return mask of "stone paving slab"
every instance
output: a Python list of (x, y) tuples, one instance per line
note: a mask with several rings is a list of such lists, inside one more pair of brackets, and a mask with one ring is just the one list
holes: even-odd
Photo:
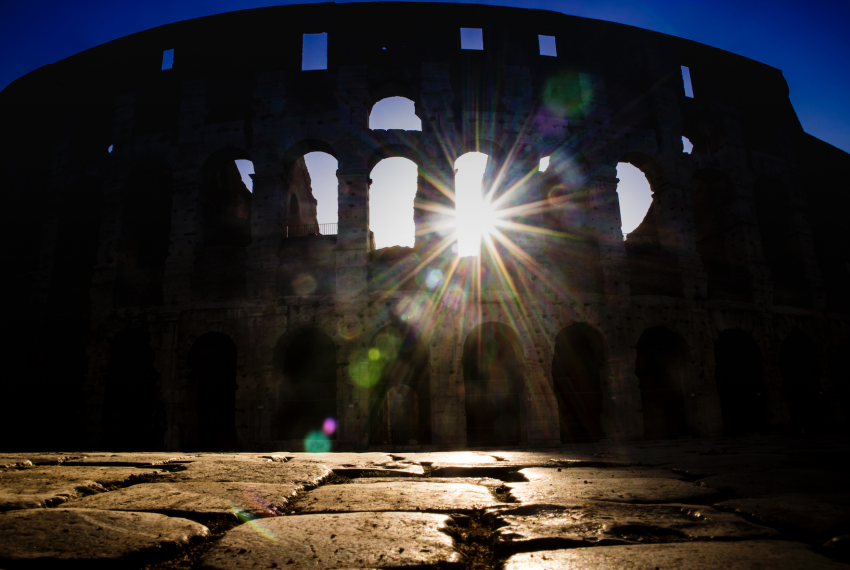
[(530, 481), (559, 480), (565, 479), (563, 478), (593, 481), (612, 479), (639, 479), (643, 478), (666, 479), (681, 481), (681, 476), (663, 468), (631, 466), (620, 468), (593, 468), (577, 467), (573, 468), (553, 466), (554, 467), (540, 467), (526, 468), (519, 471)]
[(322, 464), (291, 461), (284, 463), (266, 460), (258, 456), (246, 457), (210, 456), (202, 456), (179, 463), (185, 469), (168, 474), (167, 479), (171, 482), (235, 482), (295, 485), (305, 488), (316, 486), (331, 474), (330, 468)]
[(821, 470), (792, 468), (758, 472), (738, 472), (708, 477), (699, 480), (700, 484), (719, 489), (731, 489), (737, 497), (756, 497), (777, 494), (786, 494), (814, 492), (827, 493), (840, 493), (846, 490), (848, 478), (847, 473)]
[(810, 494), (785, 494), (756, 498), (738, 498), (721, 502), (716, 505), (720, 508), (729, 509), (767, 524), (800, 531), (816, 536), (835, 528), (850, 528), (850, 494), (828, 494), (812, 493)]
[(847, 570), (848, 566), (834, 561), (812, 551), (805, 544), (767, 540), (761, 541), (682, 543), (591, 547), (517, 554), (509, 558), (503, 570), (542, 570), (568, 568), (572, 570), (596, 570), (602, 568), (622, 570), (663, 570), (684, 568), (688, 570), (751, 570), (755, 569), (786, 570)]
[(520, 470), (532, 481), (523, 483), (507, 483), (512, 496), (521, 503), (544, 503), (566, 505), (577, 499), (588, 499), (632, 503), (704, 503), (718, 497), (717, 490), (670, 478), (658, 477), (611, 477), (609, 472), (606, 477), (586, 478), (581, 475), (581, 469), (564, 469), (560, 472), (556, 469), (532, 468)]
[(637, 505), (596, 501), (578, 500), (567, 506), (543, 505), (529, 505), (516, 508), (496, 509), (489, 511), (509, 525), (498, 529), (497, 534), (504, 540), (510, 543), (559, 540), (579, 544), (604, 540), (631, 543), (676, 542), (692, 540), (717, 540), (770, 538), (779, 534), (776, 530), (748, 522), (735, 514), (718, 511), (710, 507), (677, 504), (659, 505)]
[(72, 456), (65, 460), (63, 465), (70, 466), (86, 466), (90, 465), (113, 466), (161, 466), (186, 461), (190, 461), (194, 458), (189, 454), (152, 452), (148, 453), (139, 452), (123, 453), (112, 453), (92, 452)]
[(461, 555), (454, 549), (452, 539), (442, 531), (450, 521), (448, 516), (438, 514), (381, 512), (377, 513), (316, 514), (260, 519), (240, 526), (230, 531), (201, 560), (200, 569), (284, 568), (316, 568), (329, 569), (352, 568), (378, 568), (431, 565), (453, 565), (459, 562)]
[(312, 491), (297, 505), (301, 513), (388, 511), (446, 511), (467, 510), (494, 506), (500, 504), (492, 495), (486, 487), (467, 483), (388, 482), (386, 483), (327, 485)]
[(500, 487), (504, 482), (500, 480), (490, 478), (446, 477), (378, 477), (374, 478), (370, 477), (351, 479), (350, 484), (355, 484), (360, 485), (378, 483), (428, 483), (451, 484), (469, 484), (485, 486), (489, 488), (494, 487)]
[(82, 498), (68, 503), (66, 508), (76, 508), (167, 513), (171, 515), (192, 514), (210, 517), (237, 518), (241, 514), (252, 518), (284, 515), (287, 506), (300, 487), (296, 485), (277, 485), (258, 483), (246, 483), (190, 482), (186, 483), (158, 483), (140, 484), (106, 493)]
[(203, 525), (181, 518), (173, 518), (158, 514), (58, 508), (8, 512), (0, 516), (0, 567), (8, 566), (38, 568), (48, 564), (81, 562), (86, 561), (86, 568), (97, 563), (108, 566), (129, 558), (151, 561), (175, 554), (180, 548), (209, 535), (209, 530)]
[(24, 453), (0, 454), (0, 469), (17, 468), (24, 467), (54, 465), (60, 464), (72, 457), (78, 456), (80, 454), (75, 454), (56, 452), (58, 453)]
[(152, 468), (144, 469), (129, 467), (76, 467), (61, 465), (0, 472), (0, 511), (19, 509), (40, 508), (59, 505), (72, 498), (105, 491), (109, 486), (123, 484), (135, 480), (146, 480), (151, 477), (161, 476), (161, 471)]

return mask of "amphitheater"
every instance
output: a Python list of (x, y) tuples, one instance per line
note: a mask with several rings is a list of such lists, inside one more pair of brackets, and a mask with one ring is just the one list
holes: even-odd
[[(116, 40), (30, 72), (0, 92), (0, 182), (8, 213), (3, 244), (9, 285), (3, 427), (5, 448), (144, 450), (425, 450), (841, 431), (850, 420), (850, 228), (849, 155), (805, 133), (789, 100), (789, 90), (781, 71), (729, 52), (635, 27), (536, 10), (468, 5), (383, 3), (297, 5), (246, 10), (166, 25)], [(414, 246), (376, 247), (370, 215), (371, 172), (386, 158), (415, 162), (418, 174), (413, 206)], [(488, 155), (483, 185), (501, 216), (475, 256), (459, 257), (455, 238), (455, 161), (471, 151)], [(623, 236), (616, 167), (625, 163), (640, 168), (653, 190), (651, 205), (639, 227)], [(319, 151), (336, 159), (338, 223), (320, 223), (304, 156)], [(378, 103), (393, 96), (413, 101), (422, 130), (370, 128), (370, 115)], [(309, 70), (302, 48), (308, 41), (326, 42), (326, 58)], [(236, 162), (252, 162), (251, 189), (244, 183)], [(481, 40), (472, 50), (462, 44), (463, 32)]]

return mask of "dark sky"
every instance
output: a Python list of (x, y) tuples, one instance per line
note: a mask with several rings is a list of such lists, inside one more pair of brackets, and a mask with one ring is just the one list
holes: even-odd
[[(791, 100), (806, 131), (850, 153), (850, 0), (762, 1), (737, 0), (500, 0), (474, 3), (545, 9), (575, 15), (628, 24), (686, 38), (743, 55), (781, 69), (790, 87)], [(36, 68), (116, 38), (167, 23), (235, 10), (281, 4), (254, 0), (146, 0), (142, 2), (120, 2), (101, 0), (0, 0), (0, 88)]]

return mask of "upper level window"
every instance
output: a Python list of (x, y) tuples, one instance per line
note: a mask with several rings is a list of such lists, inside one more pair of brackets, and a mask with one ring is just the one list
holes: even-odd
[(162, 65), (162, 70), (170, 69), (173, 67), (174, 53), (174, 49), (168, 49), (163, 52)]
[(690, 98), (693, 98), (694, 96), (689, 68), (685, 66), (681, 66), (683, 81), (684, 83), (685, 95)]
[(402, 97), (390, 97), (381, 100), (373, 106), (369, 116), (369, 125), (370, 129), (399, 129), (421, 131), (422, 129), (421, 121), (415, 113), (415, 105), (413, 101)]
[(318, 34), (303, 34), (302, 53), (302, 70), (323, 70), (327, 69), (327, 45), (328, 33), (320, 33)]
[(538, 35), (540, 55), (547, 56), (557, 57), (556, 40), (554, 36)]
[(483, 30), (479, 28), (460, 28), (461, 38), (461, 49), (468, 50), (484, 50), (483, 41)]

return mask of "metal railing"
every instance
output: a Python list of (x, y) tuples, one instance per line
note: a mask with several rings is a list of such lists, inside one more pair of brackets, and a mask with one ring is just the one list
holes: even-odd
[(291, 225), (286, 225), (286, 237), (289, 238), (301, 237), (320, 236), (337, 235), (338, 231), (338, 223), (325, 223), (323, 224), (313, 224)]

